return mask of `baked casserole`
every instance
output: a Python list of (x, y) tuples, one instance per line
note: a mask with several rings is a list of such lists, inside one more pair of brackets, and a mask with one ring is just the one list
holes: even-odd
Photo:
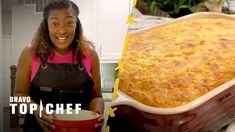
[(152, 28), (142, 32), (131, 35), (129, 37), (127, 48), (125, 53), (122, 57), (121, 62), (123, 68), (119, 70), (119, 89), (123, 92), (141, 103), (151, 106), (165, 108), (171, 108), (184, 105), (196, 99), (215, 88), (234, 78), (235, 78), (235, 21), (231, 19), (217, 18), (202, 18), (200, 19), (185, 20), (156, 28)]

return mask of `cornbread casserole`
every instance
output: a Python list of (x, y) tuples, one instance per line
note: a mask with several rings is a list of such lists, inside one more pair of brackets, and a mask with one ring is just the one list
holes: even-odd
[(227, 19), (204, 18), (200, 19), (187, 20), (151, 29), (130, 35), (129, 38), (126, 52), (122, 57), (121, 63), (122, 67), (119, 71), (119, 90), (144, 104), (156, 107), (169, 108), (180, 106), (185, 104), (203, 95), (209, 91), (234, 78), (235, 78), (235, 21)]

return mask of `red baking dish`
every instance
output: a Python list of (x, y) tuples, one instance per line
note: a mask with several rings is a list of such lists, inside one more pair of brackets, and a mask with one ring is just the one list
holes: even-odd
[[(200, 97), (185, 105), (173, 108), (160, 108), (148, 106), (132, 98), (120, 91), (117, 92), (117, 97), (111, 104), (111, 108), (118, 108), (115, 112), (115, 117), (110, 117), (108, 123), (110, 126), (111, 131), (134, 131), (143, 132), (147, 131), (156, 132), (173, 132), (184, 131), (188, 132), (209, 131), (215, 131), (221, 128), (232, 121), (235, 116), (235, 79), (233, 79), (216, 88), (212, 90)], [(163, 26), (172, 23), (190, 19), (211, 18), (222, 18), (231, 19), (235, 20), (235, 18), (231, 16), (217, 13), (206, 13), (197, 13), (186, 16), (157, 26)]]
[(80, 109), (79, 114), (55, 114), (56, 119), (53, 119), (53, 124), (55, 125), (56, 129), (53, 131), (58, 132), (95, 132), (95, 125), (97, 122), (98, 116), (100, 115), (96, 114), (95, 114), (91, 111), (85, 110), (81, 110)]

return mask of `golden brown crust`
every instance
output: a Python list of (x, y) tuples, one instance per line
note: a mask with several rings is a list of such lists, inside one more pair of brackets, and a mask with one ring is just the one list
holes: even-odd
[(130, 36), (126, 54), (123, 56), (121, 61), (124, 67), (124, 70), (120, 70), (119, 75), (120, 82), (119, 85), (119, 89), (133, 98), (147, 105), (158, 107), (175, 107), (183, 105), (201, 96), (209, 91), (230, 80), (235, 77), (235, 20), (219, 19), (206, 18), (204, 19), (188, 20), (153, 29), (142, 33)]

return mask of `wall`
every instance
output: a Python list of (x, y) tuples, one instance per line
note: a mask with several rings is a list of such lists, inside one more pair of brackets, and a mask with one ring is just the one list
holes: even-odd
[[(9, 106), (9, 98), (8, 98), (10, 95), (11, 86), (10, 85), (10, 70), (9, 68), (11, 64), (12, 58), (12, 36), (10, 35), (4, 35), (3, 33), (2, 40), (2, 49), (5, 49), (1, 52), (3, 56), (3, 60), (1, 60), (5, 63), (2, 63), (2, 70), (3, 68), (2, 75), (3, 75), (2, 78), (3, 92), (4, 94), (3, 99), (4, 103), (3, 101), (3, 106), (5, 107)], [(5, 26), (4, 23), (3, 25)]]
[(2, 31), (3, 35), (11, 35), (12, 33), (12, 24), (11, 26), (12, 22), (11, 24), (12, 14), (11, 16), (12, 12), (12, 5), (15, 5), (21, 3), (19, 2), (23, 2), (23, 0), (2, 0), (2, 25), (5, 25), (3, 26), (2, 27)]
[(6, 26), (7, 27), (12, 26), (11, 31), (10, 30), (5, 28), (5, 30), (4, 31), (2, 48), (0, 48), (1, 49), (5, 49), (1, 52), (3, 55), (3, 62), (1, 68), (2, 66), (3, 71), (0, 75), (2, 75), (2, 80), (1, 78), (2, 84), (4, 89), (2, 90), (4, 94), (3, 99), (3, 106), (5, 107), (9, 106), (9, 102), (8, 99), (10, 95), (10, 89), (11, 91), (10, 82), (10, 68), (9, 70), (10, 65), (17, 65), (18, 59), (20, 54), (24, 47), (30, 43), (37, 29), (42, 18), (42, 14), (40, 13), (34, 13), (35, 7), (30, 5), (30, 6), (15, 5), (13, 6), (12, 7), (12, 14), (9, 14), (9, 12), (4, 12), (4, 19), (3, 21), (4, 27)]
[(3, 72), (2, 63), (3, 65), (2, 58), (3, 60), (2, 49), (3, 49), (2, 46), (2, 11), (1, 4), (2, 6), (1, 1), (1, 0), (0, 1), (0, 131), (3, 131), (3, 92), (2, 77), (2, 70)]
[[(12, 38), (13, 36), (12, 44), (13, 44), (12, 48), (13, 54), (12, 52), (12, 57), (13, 59), (12, 64), (16, 65), (18, 61), (19, 56), (24, 47), (28, 45), (31, 41), (42, 19), (42, 14), (40, 13), (35, 13), (35, 6), (27, 6), (27, 9), (25, 6), (21, 6), (15, 5), (17, 6), (13, 6), (12, 11)], [(23, 35), (25, 36), (22, 36)]]
[(2, 31), (3, 35), (11, 35), (12, 33), (12, 24), (11, 26), (12, 22), (11, 24), (12, 18), (11, 12), (3, 12), (2, 15), (2, 19), (3, 17), (2, 21), (2, 25), (5, 25), (2, 27)]
[(11, 6), (17, 4), (18, 2), (17, 0), (13, 0), (7, 1), (3, 0), (1, 4), (2, 4), (2, 42), (2, 49), (3, 49), (1, 53), (2, 53), (3, 57), (2, 70), (3, 68), (2, 75), (2, 76), (3, 93), (7, 96), (3, 96), (3, 106), (5, 107), (9, 106), (8, 96), (10, 95), (10, 70), (9, 68), (11, 64), (12, 59), (12, 10)]

